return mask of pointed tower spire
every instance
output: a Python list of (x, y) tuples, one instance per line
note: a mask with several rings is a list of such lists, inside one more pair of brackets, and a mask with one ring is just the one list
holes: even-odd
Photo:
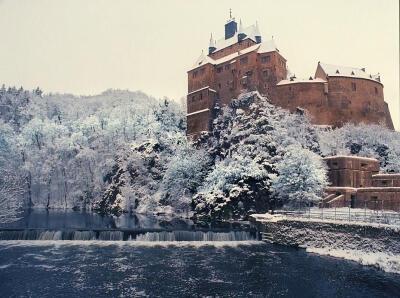
[(213, 38), (212, 33), (211, 34), (209, 46), (209, 55), (213, 53), (216, 49), (216, 47), (215, 42)]
[(239, 42), (243, 40), (246, 36), (246, 33), (245, 35), (244, 30), (241, 19), (240, 20), (239, 27), (238, 36), (238, 40)]
[(262, 40), (260, 31), (258, 26), (258, 22), (256, 20), (255, 31), (254, 33), (256, 40), (257, 43), (261, 43)]

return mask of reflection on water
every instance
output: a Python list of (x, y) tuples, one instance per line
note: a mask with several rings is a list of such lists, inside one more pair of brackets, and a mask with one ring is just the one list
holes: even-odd
[(37, 229), (59, 230), (68, 229), (79, 229), (83, 230), (102, 229), (128, 229), (132, 230), (139, 229), (206, 229), (222, 229), (226, 230), (237, 229), (241, 229), (248, 226), (246, 224), (240, 223), (216, 222), (210, 223), (194, 222), (188, 219), (164, 217), (158, 217), (150, 215), (138, 214), (123, 214), (119, 217), (107, 216), (85, 211), (79, 211), (56, 209), (49, 210), (41, 209), (31, 209), (24, 212), (22, 219), (14, 223), (0, 224), (0, 228)]

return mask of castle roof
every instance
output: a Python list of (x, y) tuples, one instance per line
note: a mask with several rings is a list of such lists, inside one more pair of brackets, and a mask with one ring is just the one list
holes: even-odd
[(202, 53), (195, 63), (191, 69), (197, 68), (197, 67), (208, 64), (209, 63), (215, 65), (217, 65), (228, 61), (235, 58), (236, 57), (246, 54), (250, 52), (255, 51), (258, 53), (265, 53), (275, 51), (279, 52), (278, 48), (277, 48), (275, 43), (274, 40), (268, 40), (270, 41), (265, 41), (259, 44), (256, 44), (244, 49), (226, 56), (222, 57), (219, 59), (213, 59), (207, 55), (206, 56), (202, 50)]
[(380, 82), (380, 75), (378, 74), (375, 75), (369, 74), (365, 71), (365, 68), (359, 68), (340, 66), (330, 64), (320, 63), (319, 64), (319, 65), (328, 77), (346, 77), (361, 78), (375, 81)]
[[(214, 51), (218, 51), (225, 48), (230, 46), (238, 42), (238, 32), (236, 32), (231, 38), (225, 39), (224, 37), (216, 41), (216, 50)], [(242, 25), (240, 29), (239, 27), (239, 33), (243, 33), (246, 34), (246, 38), (252, 39), (252, 40), (256, 42), (256, 40), (255, 36), (257, 30), (256, 25), (250, 25), (252, 26), (244, 27)]]
[(282, 80), (276, 85), (283, 85), (301, 83), (327, 83), (327, 81), (320, 78), (311, 78), (307, 79), (301, 78), (292, 78), (288, 80)]

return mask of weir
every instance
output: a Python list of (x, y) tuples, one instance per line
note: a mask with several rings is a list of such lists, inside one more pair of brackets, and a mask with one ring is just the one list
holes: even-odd
[(227, 231), (185, 230), (54, 230), (32, 229), (4, 229), (0, 231), (0, 240), (61, 240), (72, 240), (89, 241), (93, 240), (106, 241), (134, 241), (151, 242), (174, 241), (252, 241), (259, 240), (256, 231)]

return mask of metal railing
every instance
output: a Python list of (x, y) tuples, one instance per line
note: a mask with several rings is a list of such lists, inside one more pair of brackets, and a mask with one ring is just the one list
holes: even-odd
[(274, 214), (281, 214), (290, 217), (295, 217), (306, 218), (310, 219), (342, 221), (351, 222), (357, 222), (374, 223), (383, 224), (400, 225), (400, 213), (391, 211), (364, 209), (366, 210), (348, 208), (311, 208), (295, 210), (292, 211), (280, 210), (275, 211)]

